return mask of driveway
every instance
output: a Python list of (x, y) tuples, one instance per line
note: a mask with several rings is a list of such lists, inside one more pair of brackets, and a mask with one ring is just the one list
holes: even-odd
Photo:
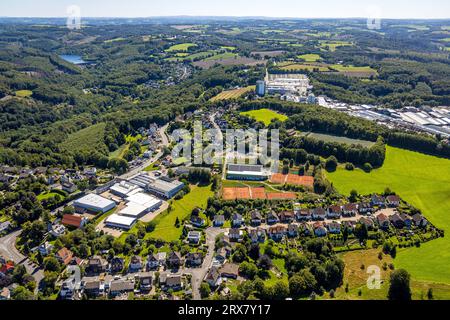
[(211, 266), (214, 256), (215, 250), (215, 240), (218, 235), (224, 232), (224, 230), (219, 228), (209, 228), (205, 230), (206, 236), (206, 243), (208, 246), (208, 250), (206, 255), (204, 259), (202, 267), (198, 268), (193, 268), (187, 269), (183, 272), (193, 275), (191, 281), (192, 285), (193, 299), (196, 300), (201, 300), (200, 291), (199, 292), (200, 286), (208, 271)]
[[(20, 234), (21, 230), (11, 233), (4, 237), (0, 238), (0, 255), (4, 256), (7, 259), (14, 261), (15, 264), (20, 264), (24, 265), (28, 273), (33, 276), (37, 284), (39, 285), (40, 281), (44, 278), (44, 274), (42, 269), (40, 267), (36, 267), (32, 262), (17, 249), (15, 245), (17, 238)], [(38, 287), (37, 285), (36, 289), (35, 294), (37, 293)]]

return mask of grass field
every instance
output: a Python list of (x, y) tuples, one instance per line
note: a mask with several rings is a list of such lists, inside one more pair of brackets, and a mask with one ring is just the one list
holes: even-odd
[(86, 128), (72, 134), (61, 144), (61, 148), (70, 152), (74, 153), (84, 151), (98, 151), (99, 146), (104, 146), (104, 133), (106, 125), (105, 123), (100, 123)]
[(210, 101), (212, 102), (224, 100), (233, 99), (237, 99), (249, 92), (255, 90), (255, 86), (248, 86), (248, 87), (237, 89), (224, 91), (219, 94), (211, 99)]
[(314, 62), (318, 61), (322, 59), (319, 54), (305, 54), (303, 55), (299, 55), (298, 58), (304, 60), (306, 62)]
[(54, 192), (46, 192), (48, 193), (43, 193), (37, 196), (37, 199), (41, 201), (46, 200), (53, 197), (57, 196), (61, 196), (60, 197), (62, 201), (65, 197), (62, 194)]
[(184, 43), (180, 44), (174, 45), (167, 49), (166, 52), (182, 52), (189, 51), (187, 50), (191, 47), (196, 47), (197, 45), (193, 43)]
[(203, 60), (206, 61), (213, 61), (225, 59), (237, 58), (238, 56), (238, 54), (230, 52), (226, 52), (224, 53), (223, 53), (208, 57)]
[[(384, 166), (368, 174), (358, 169), (351, 172), (340, 167), (336, 172), (328, 174), (329, 178), (341, 193), (348, 194), (353, 188), (361, 194), (369, 194), (373, 192), (381, 192), (387, 187), (396, 192), (405, 200), (421, 210), (426, 217), (436, 226), (449, 232), (450, 228), (450, 160), (435, 157), (391, 147), (388, 147)], [(443, 238), (424, 244), (420, 248), (400, 249), (395, 262), (396, 268), (404, 268), (410, 272), (415, 280), (450, 284), (450, 273), (448, 269), (450, 262), (450, 237)]]
[(279, 70), (294, 71), (308, 71), (312, 72), (315, 71), (324, 72), (331, 71), (328, 67), (320, 65), (306, 64), (294, 63), (292, 64), (287, 64), (280, 66)]
[(126, 143), (113, 152), (109, 154), (109, 158), (111, 159), (115, 158), (120, 159), (122, 159), (125, 154), (128, 150), (131, 144), (131, 143), (136, 142), (143, 136), (139, 135), (134, 137), (132, 136), (127, 136), (126, 139)]
[(211, 187), (209, 186), (204, 187), (192, 186), (190, 193), (180, 200), (175, 200), (172, 205), (172, 211), (169, 213), (165, 213), (157, 217), (154, 221), (157, 225), (154, 231), (148, 234), (147, 237), (162, 239), (169, 242), (179, 239), (182, 233), (182, 228), (175, 228), (175, 222), (177, 217), (181, 221), (189, 216), (194, 208), (198, 207), (206, 209), (207, 202), (208, 198), (212, 197), (214, 193), (211, 191)]
[(321, 41), (320, 48), (327, 50), (331, 52), (335, 52), (338, 48), (346, 46), (352, 46), (354, 45), (350, 42), (340, 41), (323, 41), (322, 43)]
[(359, 144), (365, 147), (370, 147), (374, 145), (375, 143), (370, 141), (355, 139), (350, 139), (352, 138), (334, 136), (325, 134), (313, 133), (307, 133), (306, 136), (320, 140), (327, 142), (331, 142), (344, 143), (350, 145), (355, 144)]
[(32, 96), (33, 92), (30, 90), (18, 90), (20, 91), (16, 91), (15, 94), (18, 97), (28, 97)]
[(257, 110), (254, 110), (246, 112), (242, 112), (241, 115), (247, 116), (253, 118), (257, 121), (259, 122), (263, 122), (266, 126), (270, 124), (272, 119), (276, 119), (281, 121), (285, 121), (289, 118), (288, 117), (272, 110), (266, 109), (261, 109)]
[(331, 65), (330, 68), (340, 72), (351, 72), (362, 73), (364, 72), (377, 74), (377, 71), (369, 66), (358, 67), (352, 66), (346, 66), (335, 64), (336, 65)]

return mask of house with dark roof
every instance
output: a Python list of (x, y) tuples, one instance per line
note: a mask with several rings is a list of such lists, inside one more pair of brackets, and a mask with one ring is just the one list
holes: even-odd
[(185, 262), (188, 267), (198, 267), (202, 265), (203, 261), (203, 255), (201, 252), (198, 252), (194, 253), (189, 253), (186, 255)]
[(124, 259), (119, 257), (113, 257), (110, 262), (110, 269), (112, 273), (121, 273), (124, 268)]
[(312, 216), (313, 220), (325, 220), (327, 214), (325, 209), (320, 207), (318, 207), (314, 209), (313, 210)]
[(283, 211), (279, 213), (279, 221), (282, 223), (289, 224), (295, 221), (295, 215), (293, 211)]
[(372, 213), (374, 210), (371, 204), (367, 202), (363, 202), (358, 204), (358, 209), (359, 213), (364, 215)]
[(98, 274), (103, 273), (107, 270), (108, 263), (105, 259), (100, 256), (93, 256), (93, 257), (89, 259), (86, 268), (86, 272), (89, 274)]
[(405, 222), (402, 217), (398, 214), (391, 215), (389, 219), (393, 226), (397, 228), (397, 229), (401, 229), (405, 227)]
[(287, 233), (287, 229), (286, 226), (277, 224), (279, 225), (276, 225), (269, 227), (268, 232), (268, 237), (273, 240), (276, 241), (281, 241)]
[(289, 237), (297, 237), (299, 234), (299, 225), (296, 223), (290, 223), (288, 227), (288, 232), (287, 232)]
[(140, 273), (138, 277), (139, 277), (140, 289), (147, 292), (151, 290), (152, 289), (153, 281), (153, 273), (149, 272), (143, 272), (141, 273)]
[(220, 275), (222, 278), (235, 279), (239, 276), (239, 265), (232, 263), (226, 263), (221, 267), (219, 271)]
[(312, 218), (312, 210), (310, 209), (301, 209), (296, 212), (296, 217), (298, 221), (310, 221)]
[(342, 207), (339, 205), (332, 205), (334, 206), (330, 206), (327, 211), (327, 218), (333, 219), (336, 218), (340, 218), (342, 214)]
[(171, 252), (170, 252), (167, 258), (167, 265), (171, 268), (179, 268), (183, 263), (181, 254), (178, 252), (173, 251)]
[(325, 237), (327, 234), (328, 233), (327, 228), (326, 228), (324, 223), (322, 222), (317, 222), (313, 224), (313, 226), (314, 234), (318, 237)]
[(251, 225), (256, 226), (260, 226), (262, 222), (262, 216), (259, 210), (253, 210), (251, 213)]
[(327, 230), (328, 228), (329, 233), (334, 234), (340, 234), (341, 232), (341, 223), (336, 221), (332, 221), (332, 222), (326, 224)]
[(205, 280), (211, 287), (215, 288), (219, 286), (222, 282), (222, 279), (220, 275), (219, 270), (217, 267), (212, 267), (208, 272), (205, 278)]
[(150, 254), (147, 258), (146, 263), (146, 269), (149, 270), (154, 270), (158, 269), (160, 265), (159, 261), (155, 255), (154, 254)]
[(84, 284), (83, 292), (89, 297), (94, 298), (99, 296), (100, 294), (100, 289), (101, 285), (100, 281), (89, 281)]
[(278, 215), (273, 211), (272, 211), (268, 213), (267, 218), (267, 223), (271, 225), (278, 223), (279, 221)]
[(427, 218), (426, 220), (421, 214), (418, 213), (412, 216), (412, 218), (413, 222), (415, 226), (423, 228), (427, 226), (428, 224)]
[(342, 206), (342, 215), (348, 217), (356, 216), (358, 212), (358, 208), (357, 204), (353, 203), (347, 203)]
[(389, 219), (385, 214), (381, 213), (382, 214), (377, 215), (376, 219), (378, 224), (381, 229), (389, 229)]
[(394, 208), (399, 207), (400, 203), (400, 197), (399, 197), (395, 195), (390, 195), (386, 197), (386, 205), (389, 207)]
[(214, 218), (214, 223), (213, 221), (214, 227), (221, 227), (223, 226), (225, 222), (225, 218), (224, 215), (216, 215)]
[(243, 238), (243, 231), (240, 229), (236, 228), (232, 228), (229, 230), (229, 234), (228, 234), (230, 241), (235, 242), (240, 242)]
[(132, 273), (139, 272), (141, 269), (142, 271), (142, 259), (140, 256), (136, 256), (136, 255), (131, 257), (128, 269), (129, 272)]
[(232, 226), (235, 228), (239, 228), (244, 224), (244, 220), (241, 214), (236, 213), (232, 215)]
[(384, 207), (386, 202), (385, 197), (375, 194), (374, 193), (371, 197), (371, 205), (374, 206)]
[(125, 293), (128, 293), (134, 291), (135, 285), (136, 284), (132, 281), (128, 280), (115, 280), (111, 282), (110, 287), (110, 295), (114, 297), (115, 296)]
[(266, 231), (262, 228), (255, 228), (249, 230), (248, 233), (252, 243), (264, 243), (266, 238)]

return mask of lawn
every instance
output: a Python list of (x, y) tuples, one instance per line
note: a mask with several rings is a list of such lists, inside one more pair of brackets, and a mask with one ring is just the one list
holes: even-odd
[[(368, 174), (358, 169), (354, 171), (347, 171), (340, 167), (336, 172), (328, 174), (329, 178), (341, 193), (348, 194), (353, 188), (361, 194), (369, 194), (373, 192), (381, 192), (387, 187), (396, 192), (405, 200), (421, 210), (426, 217), (436, 226), (449, 232), (450, 228), (450, 160), (435, 157), (396, 148), (388, 147), (384, 166)], [(423, 244), (420, 248), (400, 249), (395, 262), (396, 268), (404, 268), (410, 272), (415, 280), (450, 284), (450, 273), (448, 269), (450, 262), (450, 241), (449, 236)]]
[(182, 228), (175, 228), (176, 217), (181, 221), (189, 217), (189, 216), (194, 208), (198, 207), (206, 209), (208, 198), (212, 197), (215, 194), (211, 190), (211, 186), (202, 187), (192, 186), (190, 193), (180, 200), (174, 200), (172, 204), (172, 210), (170, 213), (166, 212), (156, 218), (154, 221), (157, 224), (155, 230), (147, 235), (148, 237), (161, 239), (168, 242), (178, 240), (182, 233)]
[(184, 43), (180, 44), (174, 45), (167, 49), (166, 52), (182, 52), (189, 51), (187, 50), (191, 47), (196, 47), (197, 45), (193, 43)]
[(53, 192), (46, 192), (48, 193), (43, 193), (37, 196), (37, 199), (41, 201), (46, 200), (53, 197), (58, 196), (63, 200), (65, 199), (65, 195), (64, 197), (61, 193)]
[(276, 119), (282, 121), (282, 122), (287, 121), (288, 117), (272, 110), (266, 109), (260, 109), (258, 110), (254, 110), (246, 112), (242, 112), (241, 115), (247, 116), (253, 118), (258, 122), (262, 122), (267, 126), (270, 124), (272, 119)]
[(249, 92), (255, 90), (255, 86), (250, 86), (246, 87), (237, 89), (224, 91), (219, 94), (211, 99), (210, 101), (212, 102), (224, 100), (233, 99), (237, 99)]
[(299, 55), (298, 58), (304, 60), (306, 62), (315, 62), (322, 59), (319, 54), (306, 54), (302, 55)]
[(15, 94), (18, 97), (28, 97), (32, 96), (33, 92), (30, 90), (18, 90), (20, 91), (16, 91)]

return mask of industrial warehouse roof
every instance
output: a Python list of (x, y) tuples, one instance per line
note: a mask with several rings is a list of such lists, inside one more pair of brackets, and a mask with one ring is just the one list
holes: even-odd
[(121, 215), (123, 215), (131, 217), (138, 217), (144, 212), (148, 209), (147, 207), (142, 205), (130, 203), (123, 209), (118, 213)]
[(136, 185), (125, 182), (121, 182), (116, 184), (111, 187), (111, 191), (112, 191), (124, 196), (128, 196), (134, 193), (137, 193), (142, 191), (142, 189), (137, 186)]
[(165, 192), (169, 192), (176, 188), (177, 188), (181, 185), (183, 185), (183, 183), (178, 181), (169, 182), (164, 180), (158, 179), (149, 185), (151, 188)]
[(237, 172), (248, 172), (257, 173), (262, 171), (263, 166), (259, 165), (253, 165), (235, 164), (229, 164), (228, 167), (228, 171)]
[(89, 194), (79, 199), (74, 201), (74, 205), (76, 206), (80, 206), (85, 207), (85, 206), (98, 208), (105, 208), (116, 204), (114, 202), (110, 200), (95, 194)]
[(106, 219), (106, 223), (110, 223), (112, 224), (130, 227), (133, 225), (136, 220), (135, 218), (128, 217), (116, 214), (113, 214)]
[(143, 206), (147, 208), (151, 208), (161, 202), (161, 200), (156, 198), (152, 196), (141, 192), (142, 193), (137, 193), (130, 196), (125, 200), (130, 203), (128, 204), (131, 205), (138, 205)]

